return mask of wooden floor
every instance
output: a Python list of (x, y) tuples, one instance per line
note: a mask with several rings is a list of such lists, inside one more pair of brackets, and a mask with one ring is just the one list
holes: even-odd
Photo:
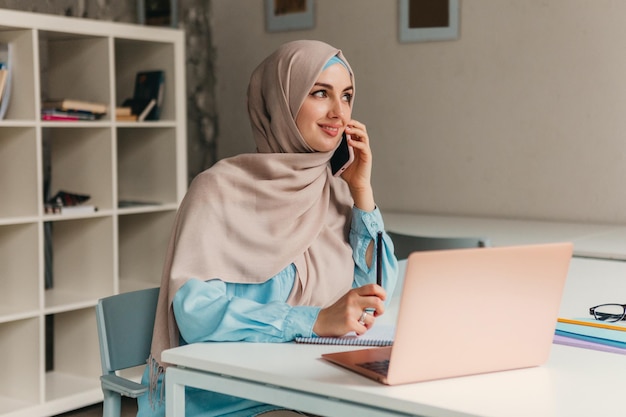
[[(97, 404), (66, 413), (60, 415), (57, 417), (102, 417), (102, 402)], [(122, 397), (122, 408), (121, 417), (135, 417), (137, 412), (137, 400), (132, 398)]]

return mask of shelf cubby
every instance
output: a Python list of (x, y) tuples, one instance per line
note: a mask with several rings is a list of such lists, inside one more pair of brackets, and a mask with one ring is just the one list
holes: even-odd
[(14, 316), (27, 315), (36, 315), (39, 308), (39, 297), (41, 293), (40, 271), (38, 243), (39, 232), (37, 223), (20, 224), (0, 226), (0, 265), (2, 265), (2, 274), (0, 274), (0, 321)]
[(161, 111), (160, 120), (175, 120), (175, 109), (174, 102), (168, 99), (174, 92), (176, 77), (179, 75), (175, 73), (175, 50), (172, 44), (162, 42), (129, 40), (125, 39), (116, 39), (115, 46), (116, 98), (117, 105), (121, 104), (125, 98), (132, 97), (135, 83), (135, 77), (138, 72), (144, 71), (161, 70), (165, 72), (164, 95), (163, 105)]
[(170, 233), (174, 222), (175, 211), (166, 211), (124, 215), (119, 217), (118, 223), (119, 231), (119, 244), (120, 248), (119, 267), (120, 289), (123, 292), (159, 286), (161, 278), (163, 264), (169, 240)]
[(99, 209), (111, 209), (113, 205), (113, 184), (112, 179), (113, 156), (111, 130), (106, 128), (95, 128), (65, 126), (44, 128), (44, 134), (49, 139), (50, 153), (51, 179), (50, 184), (51, 195), (54, 195), (57, 191), (62, 190), (74, 193), (90, 195), (90, 199), (85, 204), (95, 205)]
[[(161, 204), (177, 202), (176, 164), (172, 157), (176, 152), (176, 133), (175, 129), (164, 127), (151, 127), (145, 128), (130, 127), (126, 128), (118, 128), (117, 150), (118, 184), (118, 202), (133, 201)], [(150, 159), (144, 156), (151, 155)]]
[(38, 404), (41, 398), (40, 377), (42, 368), (40, 350), (42, 343), (40, 332), (40, 318), (30, 318), (0, 324), (0, 367), (4, 375), (0, 380), (0, 413), (4, 414), (17, 411), (17, 410)]
[[(37, 140), (36, 129), (32, 127), (0, 127), (0, 165), (6, 174), (0, 176), (0, 193), (3, 197), (3, 201), (0, 205), (0, 218), (34, 216), (38, 215), (38, 196), (40, 192), (38, 177), (37, 152)], [(20, 181), (14, 180), (20, 177)]]
[(115, 260), (113, 237), (114, 239), (113, 221), (112, 217), (97, 217), (86, 219), (61, 220), (52, 223), (52, 240), (53, 244), (52, 257), (53, 270), (52, 287), (45, 292), (45, 305), (47, 309), (53, 310), (89, 302), (93, 305), (98, 298), (111, 295), (114, 287), (113, 283)]
[[(61, 99), (66, 98), (107, 104), (111, 103), (111, 54), (109, 38), (102, 36), (90, 36), (79, 34), (69, 34), (65, 32), (59, 32), (41, 31), (39, 43), (46, 46), (40, 50), (40, 59), (47, 64), (42, 89), (47, 95), (44, 99)], [(104, 117), (109, 119), (110, 112)]]
[(92, 307), (53, 315), (54, 339), (52, 351), (53, 357), (53, 369), (46, 372), (46, 401), (51, 401), (99, 388), (99, 377), (101, 373), (101, 368), (99, 358), (99, 348), (96, 328), (95, 311)]

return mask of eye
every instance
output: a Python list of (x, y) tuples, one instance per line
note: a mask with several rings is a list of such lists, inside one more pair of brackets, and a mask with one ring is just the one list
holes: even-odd
[(316, 90), (311, 93), (312, 96), (320, 98), (324, 98), (328, 96), (328, 94), (326, 90)]
[(353, 94), (351, 93), (345, 93), (342, 95), (342, 99), (346, 102), (349, 103), (351, 103), (353, 98)]

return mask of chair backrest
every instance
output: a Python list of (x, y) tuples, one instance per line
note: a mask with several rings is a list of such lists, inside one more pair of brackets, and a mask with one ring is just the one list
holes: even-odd
[(387, 233), (393, 242), (395, 254), (398, 260), (402, 260), (407, 259), (410, 253), (417, 251), (439, 250), (448, 249), (484, 247), (490, 246), (488, 239), (479, 237), (445, 237), (423, 236), (410, 235), (389, 231)]
[(150, 352), (155, 314), (159, 291), (158, 287), (120, 294), (100, 299), (96, 307), (96, 314), (103, 374), (110, 374), (118, 370), (145, 364)]

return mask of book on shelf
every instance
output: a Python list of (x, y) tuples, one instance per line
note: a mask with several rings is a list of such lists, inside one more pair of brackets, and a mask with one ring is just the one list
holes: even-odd
[(116, 121), (137, 121), (138, 117), (137, 115), (132, 115), (117, 115), (116, 117)]
[(137, 115), (132, 113), (132, 107), (128, 106), (123, 106), (121, 107), (116, 107), (115, 112), (115, 116), (117, 121), (136, 121), (137, 119)]
[(12, 76), (14, 69), (13, 48), (14, 48), (12, 43), (0, 43), (0, 120), (4, 119), (7, 112), (10, 99), (12, 83)]
[(50, 99), (42, 101), (42, 110), (75, 111), (89, 112), (94, 114), (97, 117), (106, 114), (108, 106), (104, 103), (67, 98), (63, 99)]
[(83, 205), (69, 206), (65, 206), (61, 207), (60, 213), (63, 214), (78, 214), (98, 212), (98, 209), (96, 206), (92, 205), (88, 205), (82, 204)]
[(93, 213), (98, 211), (98, 207), (92, 205), (86, 204), (82, 204), (71, 206), (65, 206), (57, 204), (51, 203), (47, 203), (44, 207), (45, 214), (82, 214)]
[(115, 113), (116, 117), (121, 116), (131, 116), (132, 114), (132, 108), (128, 106), (125, 106), (121, 107), (116, 107), (115, 109)]
[(340, 337), (295, 337), (295, 343), (310, 344), (341, 345), (370, 346), (389, 346), (393, 344), (395, 329), (395, 325), (377, 324), (362, 335), (357, 335), (352, 332)]
[(146, 120), (148, 116), (155, 107), (156, 105), (156, 99), (151, 99), (147, 104), (140, 114), (136, 117), (138, 121), (142, 121)]
[[(155, 70), (151, 71), (141, 71), (136, 74), (133, 96), (126, 99), (121, 106), (131, 108), (131, 113), (138, 116), (138, 121), (146, 120), (148, 121), (159, 120), (163, 102), (165, 75), (164, 71), (160, 70)], [(147, 106), (151, 106), (143, 118), (140, 117), (147, 108)], [(153, 99), (155, 104), (150, 104)]]
[[(148, 117), (153, 110), (156, 106), (156, 99), (143, 100), (145, 99), (126, 99), (123, 105), (131, 107), (131, 116), (134, 116), (137, 121), (154, 120)], [(122, 117), (130, 117), (130, 116), (121, 116), (116, 118), (120, 121)]]
[(146, 117), (145, 120), (157, 120), (160, 118), (160, 114), (163, 102), (165, 76), (165, 72), (161, 70), (153, 70), (151, 71), (142, 71), (137, 73), (135, 83), (133, 97), (134, 99), (155, 100), (155, 105)]
[(97, 115), (91, 112), (85, 111), (66, 111), (54, 109), (44, 109), (41, 113), (41, 120), (50, 120), (73, 121), (88, 121), (95, 120), (99, 117)]
[(6, 83), (8, 76), (8, 70), (9, 69), (5, 68), (4, 64), (0, 63), (0, 100), (2, 99), (6, 84)]

